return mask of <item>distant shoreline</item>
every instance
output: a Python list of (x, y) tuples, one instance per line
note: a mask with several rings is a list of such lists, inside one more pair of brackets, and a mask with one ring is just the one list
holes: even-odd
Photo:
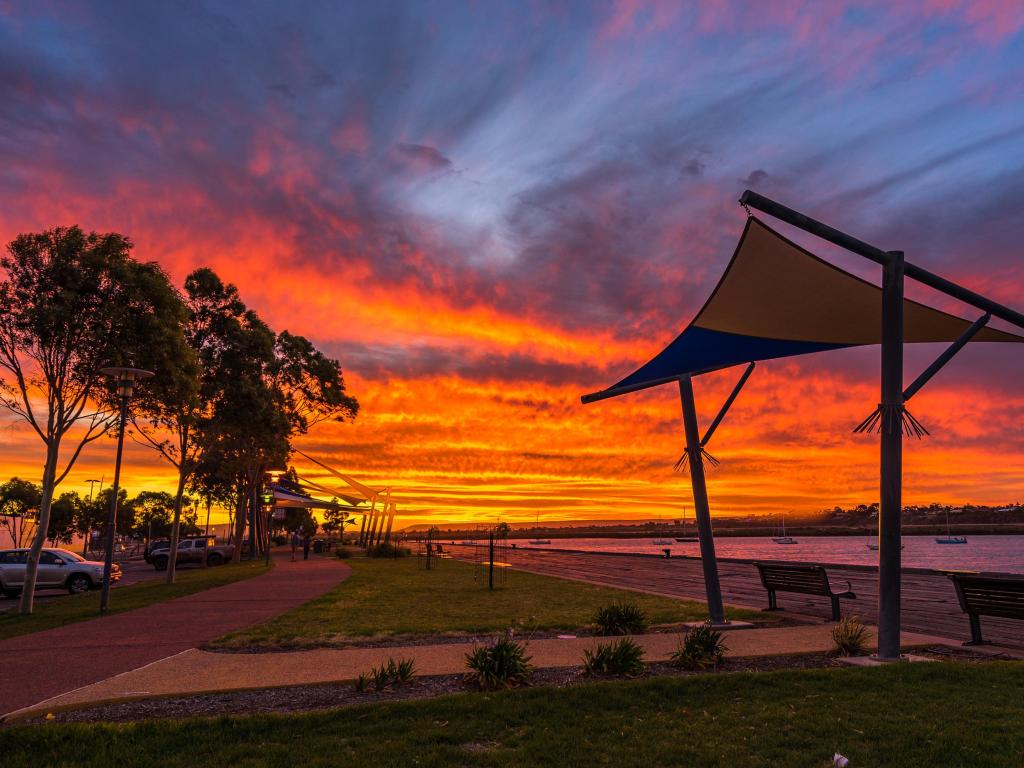
[[(575, 539), (586, 538), (631, 539), (668, 538), (684, 535), (693, 535), (697, 532), (692, 525), (684, 531), (673, 526), (660, 528), (652, 528), (641, 531), (603, 531), (593, 528), (565, 529), (514, 529), (509, 532), (509, 539)], [(875, 537), (877, 533), (874, 528), (839, 526), (792, 526), (786, 525), (786, 534), (796, 537), (821, 537), (844, 536)], [(1018, 523), (995, 524), (965, 523), (949, 525), (948, 532), (953, 535), (983, 536), (988, 535), (1024, 535), (1024, 524)], [(778, 527), (772, 526), (758, 527), (724, 528), (714, 527), (714, 537), (768, 537), (781, 535)], [(947, 527), (943, 524), (903, 524), (902, 535), (942, 536), (947, 534)], [(443, 529), (436, 534), (438, 539), (471, 539), (484, 534), (481, 529)], [(405, 532), (410, 537), (422, 536), (424, 531)]]

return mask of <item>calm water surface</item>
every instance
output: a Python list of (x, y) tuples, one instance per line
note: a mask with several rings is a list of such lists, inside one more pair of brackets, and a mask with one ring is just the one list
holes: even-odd
[[(903, 567), (939, 569), (993, 571), (1024, 574), (1024, 535), (980, 535), (969, 537), (966, 545), (944, 545), (936, 543), (934, 536), (904, 536)], [(768, 537), (720, 537), (715, 540), (717, 554), (721, 557), (805, 561), (842, 564), (877, 565), (879, 552), (867, 549), (868, 538), (851, 536), (820, 536), (816, 537), (798, 537), (795, 545), (777, 545)], [(600, 552), (621, 552), (659, 554), (663, 548), (670, 548), (673, 555), (699, 556), (698, 543), (673, 543), (669, 545), (654, 545), (652, 537), (631, 539), (592, 538), (553, 539), (551, 545), (530, 545), (526, 539), (513, 539), (518, 547), (542, 549), (567, 549)]]

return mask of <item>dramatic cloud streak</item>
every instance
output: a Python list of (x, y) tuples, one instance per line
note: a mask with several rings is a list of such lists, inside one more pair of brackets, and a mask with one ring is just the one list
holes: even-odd
[[(746, 185), (768, 193), (1015, 305), (1024, 289), (1024, 219), (1015, 212), (1024, 184), (1024, 11), (1004, 2), (669, 3), (305, 3), (286, 9), (275, 3), (20, 3), (0, 1), (0, 238), (64, 223), (131, 234), (141, 257), (160, 260), (178, 280), (197, 265), (213, 266), (279, 329), (305, 334), (341, 359), (365, 410), (354, 426), (320, 427), (302, 445), (375, 482), (401, 485), (404, 504), (446, 518), (531, 518), (537, 509), (562, 517), (671, 515), (688, 494), (669, 468), (680, 452), (677, 404), (668, 390), (583, 409), (577, 395), (608, 384), (656, 351), (690, 319), (721, 272), (742, 226), (743, 214), (733, 202)], [(716, 509), (733, 513), (815, 508), (876, 498), (873, 446), (848, 431), (876, 402), (877, 354), (862, 350), (763, 365), (717, 438), (714, 453), (727, 461), (712, 479)], [(937, 437), (908, 450), (906, 500), (1004, 501), (1021, 496), (1022, 361), (1008, 350), (968, 349), (913, 405)], [(24, 432), (8, 426), (0, 434), (3, 474), (38, 475), (38, 448)], [(153, 456), (131, 453), (130, 484), (167, 483)], [(728, 391), (733, 374), (723, 372), (698, 388), (706, 419)], [(79, 485), (109, 464), (108, 447), (96, 447), (71, 479)], [(873, 268), (795, 234), (798, 240), (872, 280)], [(910, 354), (909, 372), (927, 363), (933, 349)], [(914, 293), (945, 308), (964, 311), (937, 296)]]

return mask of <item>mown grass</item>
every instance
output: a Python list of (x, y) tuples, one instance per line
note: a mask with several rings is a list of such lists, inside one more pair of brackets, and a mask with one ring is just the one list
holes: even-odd
[[(180, 597), (254, 576), (266, 571), (263, 559), (202, 569), (178, 571), (174, 585), (165, 585), (162, 576), (156, 580), (113, 589), (110, 595), (109, 614), (118, 613), (144, 607), (151, 604)], [(37, 601), (32, 614), (25, 616), (19, 615), (16, 608), (0, 613), (0, 640), (99, 617), (99, 590), (76, 595), (69, 595), (45, 601)]]
[(981, 665), (946, 663), (824, 670), (710, 675), (587, 684), (560, 690), (542, 688), (377, 705), (310, 714), (146, 722), (134, 725), (47, 724), (0, 729), (0, 750), (5, 768), (48, 766), (160, 766), (170, 768), (200, 765), (402, 767), (492, 766), (506, 768), (540, 768), (546, 766), (743, 766), (747, 768), (826, 767), (835, 751), (847, 756), (853, 768), (989, 768), (1020, 765), (1024, 747), (1024, 664), (1004, 662)]
[[(441, 561), (434, 570), (425, 571), (415, 557), (396, 560), (357, 557), (345, 561), (353, 568), (353, 575), (324, 595), (265, 623), (218, 638), (209, 647), (311, 646), (343, 643), (347, 640), (383, 636), (416, 636), (496, 632), (516, 623), (537, 630), (573, 630), (588, 626), (598, 608), (613, 602), (636, 602), (654, 625), (706, 619), (706, 607), (700, 602), (667, 598), (516, 571), (507, 573), (504, 585), (492, 591), (474, 580), (474, 565), (453, 560)], [(764, 612), (731, 610), (731, 617), (766, 621)]]

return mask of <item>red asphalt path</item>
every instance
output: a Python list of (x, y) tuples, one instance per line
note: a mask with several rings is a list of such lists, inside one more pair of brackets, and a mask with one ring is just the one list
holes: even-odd
[[(288, 552), (275, 553), (275, 567), (265, 574), (139, 609), (0, 641), (0, 716), (63, 693), (139, 667), (202, 644), (221, 635), (262, 622), (317, 597), (345, 579), (351, 572), (347, 565), (332, 557), (314, 557), (307, 561), (290, 562)], [(116, 602), (117, 592), (112, 592), (111, 600)]]

